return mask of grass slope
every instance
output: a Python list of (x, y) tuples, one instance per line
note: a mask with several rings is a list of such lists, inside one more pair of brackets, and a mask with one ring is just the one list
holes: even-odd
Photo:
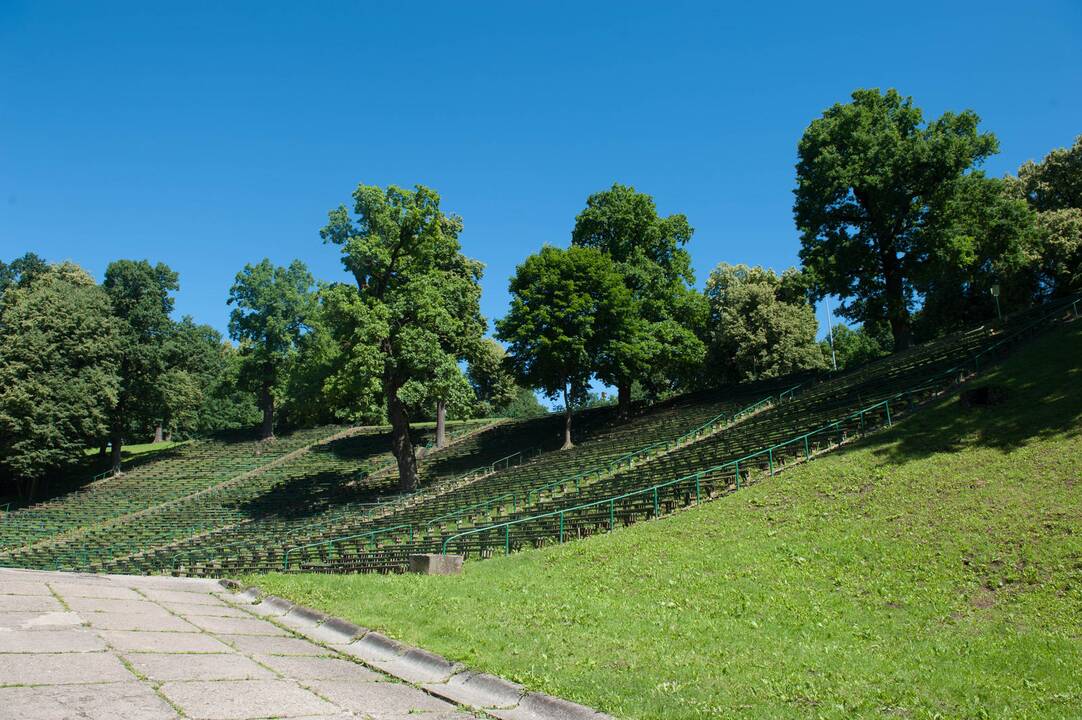
[(274, 575), (246, 578), (266, 590), (356, 621), (468, 664), (627, 718), (1082, 717), (1082, 366), (1082, 323), (1076, 322), (1032, 343), (984, 379), (1007, 387), (1005, 405), (966, 410), (952, 397), (884, 432), (703, 507), (560, 547), (467, 565), (462, 577)]

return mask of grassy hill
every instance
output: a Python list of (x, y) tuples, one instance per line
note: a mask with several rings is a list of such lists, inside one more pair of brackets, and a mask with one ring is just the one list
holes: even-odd
[(889, 430), (710, 504), (584, 541), (467, 565), (460, 577), (271, 575), (247, 578), (256, 585), (484, 669), (627, 718), (1082, 717), (1082, 356), (1082, 322), (1046, 334), (970, 386), (997, 384), (1007, 391), (1002, 405), (968, 409), (951, 396)]

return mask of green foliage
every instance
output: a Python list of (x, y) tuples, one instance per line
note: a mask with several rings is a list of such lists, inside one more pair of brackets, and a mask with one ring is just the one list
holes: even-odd
[[(842, 370), (862, 365), (889, 354), (892, 341), (889, 332), (876, 333), (863, 326), (854, 330), (843, 324), (834, 324), (832, 328), (833, 350), (838, 369)], [(826, 339), (820, 342), (822, 354), (829, 367), (832, 349), (830, 340)]]
[(162, 262), (152, 267), (148, 261), (118, 260), (108, 265), (103, 286), (110, 299), (120, 345), (120, 392), (111, 414), (111, 430), (114, 467), (119, 467), (121, 448), (125, 433), (134, 427), (148, 427), (160, 419), (163, 405), (160, 389), (160, 378), (167, 368), (166, 345), (172, 330), (170, 315), (174, 302), (171, 293), (179, 288), (178, 275)]
[(416, 461), (408, 432), (411, 411), (406, 402), (436, 395), (425, 387), (447, 379), (446, 369), (476, 354), (486, 325), (479, 308), (481, 264), (462, 255), (458, 238), (463, 226), (460, 218), (442, 213), (437, 192), (419, 185), (413, 190), (359, 185), (353, 195), (355, 220), (344, 205), (330, 212), (328, 224), (320, 231), (324, 241), (340, 246), (344, 267), (355, 276), (356, 289), (339, 284), (325, 289), (326, 323), (339, 341), (340, 352), (336, 370), (325, 384), (331, 398), (361, 414), (374, 415), (385, 406), (392, 428), (392, 448), (398, 462), (400, 485), (405, 491), (413, 488), (417, 482)]
[(970, 110), (957, 114), (949, 112), (926, 124), (919, 108), (892, 88), (885, 93), (875, 89), (854, 91), (851, 104), (836, 104), (808, 126), (798, 146), (797, 184), (794, 215), (802, 237), (801, 260), (814, 276), (818, 295), (834, 294), (845, 301), (839, 311), (845, 317), (861, 322), (889, 323), (898, 350), (910, 344), (910, 312), (915, 290), (913, 280), (922, 258), (939, 251), (926, 231), (930, 203), (953, 185), (968, 170), (998, 149), (994, 135), (977, 131), (978, 116)]
[(1039, 270), (1043, 284), (1053, 296), (1063, 296), (1082, 291), (1082, 208), (1067, 208), (1040, 212), (1037, 216), (1037, 223), (1040, 233), (1040, 263)]
[(800, 294), (801, 281), (790, 271), (780, 277), (770, 269), (720, 263), (707, 280), (706, 296), (710, 307), (710, 372), (722, 382), (736, 382), (778, 377), (798, 371), (825, 367), (824, 357), (816, 339), (818, 325), (813, 308)]
[(496, 408), (505, 408), (515, 400), (519, 392), (513, 377), (508, 369), (505, 351), (501, 344), (490, 338), (485, 338), (478, 351), (470, 360), (467, 373), (467, 377), (475, 395), (478, 406), (478, 416), (485, 417), (496, 414)]
[(259, 391), (264, 417), (262, 436), (268, 439), (273, 433), (274, 391), (288, 370), (315, 306), (314, 280), (303, 262), (295, 260), (287, 267), (275, 267), (267, 258), (256, 265), (246, 265), (237, 275), (230, 292), (228, 303), (236, 306), (230, 317), (230, 335), (241, 343), (242, 368), (241, 379), (246, 386)]
[(106, 434), (109, 419), (108, 410), (116, 405), (119, 393), (118, 360), (121, 342), (108, 297), (82, 268), (66, 263), (36, 272), (33, 283), (19, 282), (7, 287), (0, 316), (0, 465), (10, 476), (28, 483), (23, 489), (32, 495), (34, 483), (80, 458), (84, 446)]
[(462, 576), (276, 575), (248, 578), (263, 590), (344, 618), (489, 672), (630, 720), (701, 720), (718, 717), (824, 719), (879, 718), (1068, 718), (1082, 705), (1077, 669), (1082, 666), (1082, 589), (1079, 584), (1082, 453), (1082, 367), (1082, 324), (1074, 323), (1029, 347), (985, 380), (1006, 388), (1005, 405), (966, 409), (952, 396), (885, 432), (698, 508), (561, 546), (466, 564)]
[(539, 401), (534, 391), (517, 385), (512, 399), (504, 405), (494, 408), (491, 414), (498, 417), (506, 417), (514, 419), (526, 419), (538, 417), (548, 414), (548, 410)]
[(1071, 148), (1061, 148), (1053, 150), (1039, 163), (1027, 162), (1019, 169), (1018, 178), (1026, 198), (1035, 209), (1041, 212), (1060, 210), (1071, 208), (1082, 209), (1082, 135), (1078, 135)]
[(705, 320), (705, 303), (695, 290), (690, 256), (684, 247), (694, 233), (683, 213), (659, 218), (653, 199), (629, 186), (614, 184), (611, 189), (593, 194), (587, 200), (586, 208), (577, 216), (572, 235), (573, 246), (597, 248), (612, 259), (631, 293), (633, 302), (627, 320), (630, 334), (621, 353), (606, 357), (606, 362), (597, 368), (599, 377), (619, 388), (625, 413), (632, 383), (636, 381), (658, 393), (686, 385), (691, 377), (701, 367), (706, 348), (697, 334)]
[(1003, 180), (984, 177), (981, 173), (972, 173), (955, 180), (931, 205), (922, 251), (912, 273), (915, 287), (924, 299), (918, 321), (918, 336), (922, 338), (936, 337), (996, 317), (995, 301), (990, 291), (994, 284), (1000, 287), (1000, 302), (1005, 309), (1025, 308), (1037, 297), (1040, 279), (1038, 273), (1040, 236), (1036, 215), (1021, 198), (1017, 197)]
[[(629, 352), (635, 341), (633, 302), (622, 276), (609, 257), (592, 248), (574, 246), (565, 250), (545, 245), (540, 253), (530, 256), (519, 266), (510, 284), (511, 306), (507, 316), (497, 322), (497, 336), (509, 344), (509, 363), (519, 383), (540, 389), (550, 398), (561, 396), (566, 407), (584, 399), (590, 378), (598, 367), (613, 367), (622, 353)], [(569, 443), (570, 419), (569, 414), (565, 438)]]
[(39, 256), (32, 252), (27, 252), (22, 256), (13, 260), (10, 264), (0, 261), (0, 307), (2, 307), (4, 294), (9, 287), (26, 287), (37, 277), (41, 275), (49, 269), (48, 263)]

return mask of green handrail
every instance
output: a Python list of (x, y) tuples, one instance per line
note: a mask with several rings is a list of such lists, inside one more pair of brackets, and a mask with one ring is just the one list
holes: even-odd
[[(794, 437), (783, 442), (730, 461), (685, 475), (669, 481), (638, 490), (580, 505), (472, 529), (451, 535), (442, 542), (441, 553), (446, 554), (449, 543), (460, 538), (501, 528), (506, 528), (534, 520), (558, 516), (562, 519), (567, 513), (613, 503), (619, 500), (651, 493), (656, 497), (658, 491), (689, 480), (700, 480), (704, 475), (731, 467), (735, 470), (737, 487), (740, 485), (740, 463), (764, 455), (768, 456), (773, 472), (773, 452), (796, 442), (802, 442), (814, 435), (833, 429), (840, 428), (843, 421), (856, 417), (880, 407), (888, 408), (889, 418), (889, 401), (914, 391), (907, 390), (836, 420), (815, 430)], [(700, 495), (700, 489), (697, 482), (696, 489), (697, 499)]]
[(369, 537), (373, 537), (380, 534), (391, 532), (405, 528), (409, 528), (410, 541), (412, 544), (414, 537), (414, 528), (412, 524), (402, 524), (387, 528), (383, 528), (368, 532), (349, 536), (341, 537), (319, 542), (303, 545), (288, 549), (283, 556), (283, 569), (288, 570), (290, 554), (302, 550), (331, 545), (337, 543)]
[(480, 503), (475, 504), (434, 518), (426, 523), (426, 529), (439, 522), (468, 513), (473, 510), (489, 507), (511, 497), (514, 511), (515, 507), (515, 501), (518, 496), (518, 492), (510, 492)]

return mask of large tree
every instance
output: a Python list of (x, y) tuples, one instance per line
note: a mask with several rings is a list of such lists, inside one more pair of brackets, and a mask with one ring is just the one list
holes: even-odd
[(135, 428), (147, 428), (160, 417), (161, 410), (160, 378), (166, 370), (166, 344), (172, 329), (171, 313), (174, 303), (171, 293), (179, 288), (178, 275), (162, 262), (152, 267), (148, 261), (118, 260), (108, 265), (103, 286), (110, 299), (120, 344), (120, 392), (112, 408), (110, 435), (113, 471), (119, 472), (122, 458), (122, 446), (126, 433)]
[(32, 252), (28, 252), (8, 263), (0, 261), (0, 305), (2, 305), (4, 295), (7, 289), (13, 287), (26, 287), (37, 277), (45, 273), (49, 268), (48, 263), (39, 256)]
[(296, 259), (287, 267), (276, 267), (266, 258), (256, 265), (248, 264), (237, 274), (229, 295), (228, 304), (236, 306), (230, 316), (229, 328), (231, 337), (240, 342), (243, 361), (241, 377), (245, 384), (256, 389), (263, 414), (260, 435), (263, 440), (272, 439), (274, 431), (275, 392), (296, 352), (298, 344), (308, 327), (309, 317), (314, 312), (315, 296), (314, 280), (304, 263)]
[(628, 327), (635, 332), (622, 354), (609, 358), (609, 366), (598, 368), (600, 378), (618, 387), (619, 415), (626, 417), (630, 405), (632, 384), (637, 382), (654, 390), (671, 389), (700, 367), (706, 350), (696, 331), (705, 319), (705, 305), (695, 289), (690, 256), (684, 248), (694, 232), (683, 213), (660, 218), (652, 197), (629, 186), (614, 184), (610, 189), (589, 195), (585, 208), (577, 216), (572, 235), (572, 245), (599, 249), (612, 259), (631, 293), (633, 304), (629, 312), (634, 321)]
[(1007, 178), (1007, 182), (1020, 193), (1037, 213), (1037, 225), (1040, 233), (1039, 270), (1044, 291), (1054, 297), (1082, 291), (1082, 134), (1076, 138), (1072, 147), (1052, 150), (1040, 163), (1029, 161), (1020, 168), (1017, 178)]
[(438, 193), (419, 184), (412, 190), (391, 186), (385, 189), (361, 184), (353, 194), (353, 214), (343, 205), (329, 213), (329, 222), (320, 232), (324, 240), (341, 247), (343, 265), (355, 277), (356, 289), (340, 285), (327, 289), (327, 317), (341, 343), (340, 370), (328, 380), (328, 389), (342, 401), (348, 397), (361, 411), (372, 415), (377, 407), (384, 406), (392, 428), (392, 450), (398, 464), (400, 489), (410, 492), (417, 484), (416, 455), (408, 432), (411, 412), (406, 400), (418, 397), (417, 386), (434, 382), (436, 370), (474, 355), (486, 326), (479, 307), (482, 264), (463, 255), (458, 238), (462, 228), (461, 218), (442, 212)]
[(792, 289), (800, 284), (792, 272), (780, 277), (770, 269), (720, 263), (708, 277), (706, 293), (710, 306), (709, 336), (711, 361), (709, 365), (721, 381), (734, 382), (778, 377), (803, 370), (817, 369), (825, 366), (823, 354), (816, 340), (818, 326), (812, 306), (799, 294)]
[(565, 416), (564, 448), (571, 447), (572, 408), (587, 396), (589, 379), (598, 367), (605, 367), (612, 357), (626, 351), (636, 339), (632, 326), (633, 301), (620, 273), (610, 258), (596, 249), (573, 246), (566, 250), (547, 246), (520, 264), (510, 284), (511, 306), (507, 316), (497, 322), (497, 337), (509, 344), (509, 362), (519, 381), (530, 387), (540, 388), (550, 399), (562, 396)]
[(118, 335), (108, 297), (86, 272), (74, 265), (66, 263), (38, 273), (33, 283), (7, 288), (0, 316), (0, 466), (18, 482), (19, 493), (32, 500), (41, 481), (47, 480), (50, 473), (80, 459), (86, 446), (108, 431), (108, 409), (115, 405), (118, 395)]
[(966, 325), (996, 317), (995, 299), (991, 294), (992, 286), (999, 286), (1001, 306), (1005, 308), (1023, 308), (1033, 301), (1039, 290), (1038, 262), (1040, 235), (1035, 213), (1001, 179), (987, 178), (977, 171), (958, 178), (933, 200), (930, 207), (922, 250), (912, 274), (915, 287), (923, 301), (915, 326), (921, 338), (930, 338), (954, 331)]
[(973, 111), (949, 112), (927, 123), (913, 101), (894, 90), (863, 89), (854, 92), (850, 103), (836, 104), (810, 124), (799, 143), (794, 213), (802, 238), (801, 260), (815, 275), (819, 295), (834, 294), (844, 299), (839, 314), (860, 322), (889, 323), (896, 351), (907, 348), (911, 341), (911, 308), (914, 295), (913, 274), (921, 257), (928, 251), (925, 231), (930, 203), (939, 193), (998, 149), (994, 135), (977, 131), (979, 119)]
[(518, 391), (515, 381), (508, 368), (505, 350), (499, 342), (487, 337), (481, 345), (475, 357), (470, 359), (467, 376), (476, 398), (479, 412), (482, 416), (490, 416), (499, 409), (507, 406), (517, 397)]

